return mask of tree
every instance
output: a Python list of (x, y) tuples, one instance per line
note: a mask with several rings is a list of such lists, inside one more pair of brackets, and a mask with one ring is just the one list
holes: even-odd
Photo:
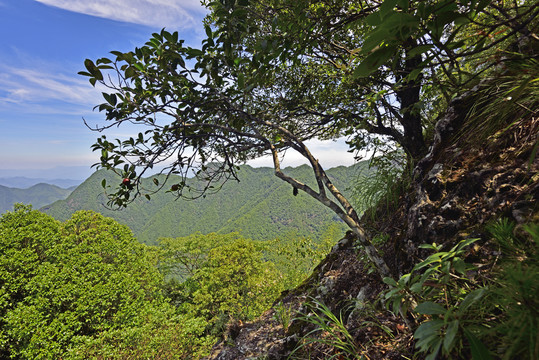
[(253, 319), (267, 309), (282, 290), (281, 281), (281, 275), (276, 269), (273, 263), (262, 260), (262, 253), (256, 249), (255, 244), (252, 240), (240, 238), (228, 243), (214, 248), (209, 251), (207, 259), (203, 266), (196, 270), (191, 280), (195, 285), (191, 287), (191, 291), (188, 296), (191, 309), (196, 315), (207, 319), (209, 324), (221, 332), (220, 326), (232, 319), (244, 321)]
[[(504, 2), (479, 0), (375, 1), (222, 0), (206, 3), (211, 12), (205, 22), (206, 36), (200, 49), (185, 47), (177, 33), (158, 32), (142, 47), (126, 53), (113, 51), (114, 59), (85, 60), (86, 71), (81, 72), (94, 85), (99, 83), (109, 89), (103, 95), (106, 102), (97, 106), (111, 123), (94, 129), (100, 131), (126, 123), (144, 126), (146, 130), (127, 140), (110, 141), (103, 135), (92, 148), (101, 152), (100, 166), (118, 171), (125, 179), (110, 197), (111, 205), (124, 206), (138, 195), (149, 196), (165, 185), (157, 181), (155, 190), (140, 187), (141, 176), (156, 165), (166, 163), (165, 173), (182, 175), (183, 180), (166, 187), (178, 196), (190, 197), (203, 196), (218, 189), (222, 182), (236, 177), (237, 164), (267, 154), (272, 156), (276, 176), (308, 194), (335, 212), (350, 228), (382, 276), (390, 276), (390, 270), (365, 234), (356, 211), (330, 180), (319, 162), (306, 145), (306, 141), (313, 139), (331, 139), (346, 135), (353, 149), (364, 148), (381, 137), (402, 147), (407, 154), (411, 166), (424, 155), (429, 140), (422, 133), (432, 122), (436, 107), (433, 99), (449, 101), (453, 90), (465, 85), (500, 61), (486, 61), (471, 72), (463, 69), (462, 63), (478, 63), (477, 58), (492, 53), (497, 46), (524, 38), (533, 43), (537, 36), (533, 33), (539, 6), (532, 1)], [(315, 185), (302, 183), (283, 172), (280, 165), (280, 155), (289, 150), (296, 151), (308, 161), (316, 178)], [(195, 173), (201, 182), (188, 181), (187, 176)]]
[[(176, 316), (174, 310), (161, 293), (162, 278), (155, 265), (154, 257), (147, 247), (137, 242), (128, 228), (91, 211), (76, 212), (66, 223), (60, 223), (49, 216), (24, 206), (16, 206), (15, 211), (4, 214), (0, 219), (0, 353), (3, 358), (32, 359), (85, 359), (90, 354), (100, 354), (106, 358), (115, 358), (114, 349), (119, 353), (133, 352), (147, 355), (142, 357), (154, 358), (151, 353), (168, 348), (167, 340), (180, 331), (184, 340), (176, 345), (175, 351), (194, 352), (193, 348), (209, 346), (208, 339), (200, 336), (206, 324), (200, 319), (189, 319), (184, 327)], [(142, 339), (146, 337), (145, 331), (158, 336), (154, 344), (139, 344), (133, 339)]]
[(203, 234), (198, 232), (187, 237), (171, 238), (159, 238), (159, 245), (163, 252), (161, 256), (160, 267), (165, 274), (173, 278), (184, 280), (195, 275), (196, 271), (203, 267), (207, 260), (210, 250), (226, 244), (234, 242), (242, 238), (238, 233), (220, 234), (215, 233)]

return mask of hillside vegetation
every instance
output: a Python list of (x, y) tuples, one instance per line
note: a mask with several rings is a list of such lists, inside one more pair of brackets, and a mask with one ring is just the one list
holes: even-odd
[(9, 211), (0, 217), (0, 359), (13, 359), (198, 359), (208, 354), (211, 347), (227, 331), (229, 321), (249, 321), (260, 315), (284, 289), (297, 286), (328, 251), (331, 241), (320, 246), (306, 240), (290, 243), (279, 241), (254, 241), (234, 233), (223, 235), (214, 233), (162, 239), (158, 247), (141, 244), (126, 226), (92, 211), (78, 211), (63, 223), (28, 206), (17, 204), (14, 211)]
[[(93, 210), (115, 219), (131, 228), (140, 241), (154, 245), (159, 237), (172, 237), (187, 236), (196, 232), (207, 233), (214, 232), (223, 233), (238, 232), (247, 237), (259, 240), (271, 240), (279, 237), (289, 239), (303, 237), (318, 239), (337, 228), (342, 232), (345, 228), (344, 224), (330, 211), (303, 193), (293, 196), (293, 188), (276, 178), (271, 168), (254, 168), (246, 165), (239, 168), (238, 175), (239, 182), (233, 181), (227, 182), (219, 192), (207, 197), (189, 201), (176, 200), (171, 194), (163, 192), (154, 194), (150, 200), (139, 198), (128, 207), (120, 210), (107, 209), (101, 181), (114, 184), (122, 181), (113, 172), (98, 171), (77, 188), (65, 199), (44, 207), (43, 211), (59, 220), (64, 221), (78, 210)], [(329, 175), (336, 185), (350, 193), (351, 180), (361, 173), (365, 175), (368, 170), (367, 162), (349, 167), (338, 167), (328, 170)], [(312, 182), (312, 176), (307, 165), (288, 169), (291, 173), (306, 182)], [(152, 184), (152, 178), (144, 180), (146, 184)], [(172, 183), (177, 179), (172, 177), (168, 180)]]
[(8, 210), (12, 210), (15, 203), (19, 203), (30, 204), (37, 208), (41, 207), (56, 201), (66, 199), (73, 189), (67, 189), (61, 188), (55, 185), (40, 183), (24, 189), (7, 187), (0, 185), (0, 213), (3, 213)]

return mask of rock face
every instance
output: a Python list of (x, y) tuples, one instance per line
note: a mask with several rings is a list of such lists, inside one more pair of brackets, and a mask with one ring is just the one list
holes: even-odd
[[(434, 242), (448, 248), (464, 238), (478, 238), (486, 241), (484, 225), (503, 216), (519, 224), (539, 221), (539, 118), (534, 113), (518, 114), (499, 130), (485, 137), (480, 124), (466, 124), (463, 113), (473, 92), (464, 97), (458, 98), (437, 125), (435, 139), (429, 153), (417, 166), (408, 192), (402, 195), (394, 209), (380, 208), (376, 210), (375, 222), (366, 223), (370, 237), (382, 234), (389, 240), (381, 246), (386, 261), (394, 273), (395, 278), (410, 271), (414, 264), (429, 254), (418, 245)], [(210, 359), (286, 359), (293, 350), (299, 339), (314, 328), (300, 319), (311, 315), (313, 310), (305, 304), (314, 300), (327, 305), (335, 314), (341, 314), (345, 325), (358, 344), (364, 344), (356, 350), (370, 359), (402, 359), (401, 355), (412, 356), (413, 346), (411, 332), (403, 321), (382, 310), (384, 306), (373, 306), (385, 285), (362, 257), (349, 237), (345, 237), (301, 286), (283, 295), (274, 306), (254, 322), (243, 325), (235, 336), (215, 347)], [(275, 315), (279, 305), (290, 308), (294, 316), (301, 317), (290, 322), (285, 331)], [(311, 359), (324, 359), (331, 355), (321, 343), (311, 348)], [(392, 337), (387, 337), (387, 331), (393, 333)]]
[[(501, 217), (509, 218), (517, 224), (532, 221), (538, 210), (539, 188), (539, 158), (534, 153), (538, 139), (539, 129), (539, 118), (530, 117), (516, 122), (509, 128), (502, 132), (497, 133), (482, 142), (473, 143), (473, 139), (462, 136), (438, 153), (437, 157), (432, 159), (430, 166), (424, 168), (422, 172), (416, 171), (416, 179), (413, 192), (406, 197), (399, 208), (399, 212), (389, 221), (405, 224), (405, 228), (389, 232), (396, 251), (399, 246), (405, 253), (397, 258), (406, 260), (406, 254), (421, 258), (425, 255), (418, 251), (418, 245), (427, 242), (435, 242), (439, 244), (454, 243), (468, 237), (482, 237), (481, 230), (486, 223)], [(402, 270), (409, 270), (411, 264), (393, 264)]]

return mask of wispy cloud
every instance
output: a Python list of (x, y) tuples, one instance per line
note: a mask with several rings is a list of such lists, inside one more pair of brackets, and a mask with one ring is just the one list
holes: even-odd
[[(73, 105), (80, 110), (82, 108), (88, 109), (102, 101), (100, 93), (95, 89), (84, 79), (73, 76), (69, 74), (47, 72), (42, 70), (19, 67), (0, 65), (0, 108), (11, 106), (15, 106), (26, 112), (31, 112), (39, 107), (42, 112), (44, 107), (51, 106), (51, 102), (60, 102)], [(55, 112), (59, 111), (65, 113), (71, 107), (51, 108), (49, 112)]]
[(106, 0), (34, 0), (41, 3), (74, 12), (120, 21), (156, 27), (191, 28), (200, 25), (199, 19), (204, 10), (200, 3), (200, 0), (118, 0), (114, 1)]

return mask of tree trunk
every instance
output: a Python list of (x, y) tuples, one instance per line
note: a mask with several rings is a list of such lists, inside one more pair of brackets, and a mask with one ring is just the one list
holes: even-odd
[[(426, 153), (426, 146), (422, 131), (420, 109), (416, 107), (420, 101), (421, 82), (422, 78), (420, 74), (416, 79), (405, 79), (412, 71), (418, 68), (422, 60), (420, 54), (411, 58), (407, 58), (405, 50), (405, 58), (403, 62), (401, 70), (397, 74), (397, 79), (402, 85), (397, 89), (396, 94), (400, 104), (400, 111), (402, 115), (401, 124), (404, 130), (404, 136), (401, 144), (415, 163)], [(417, 46), (415, 40), (409, 38), (408, 45), (411, 49)]]

